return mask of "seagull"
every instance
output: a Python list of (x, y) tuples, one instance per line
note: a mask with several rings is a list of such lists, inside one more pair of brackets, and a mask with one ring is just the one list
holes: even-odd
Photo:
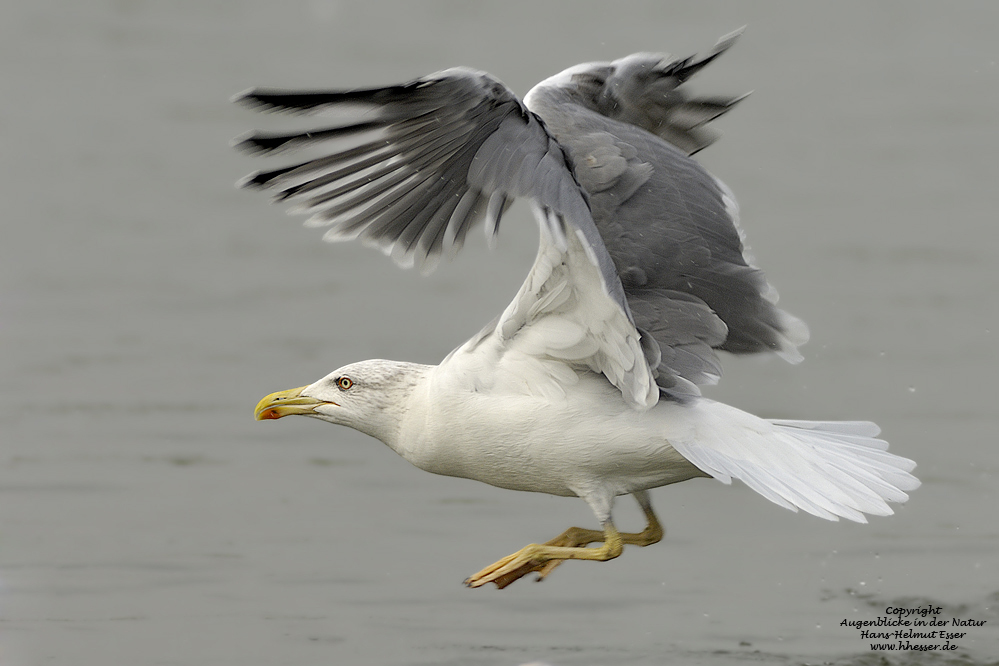
[[(436, 366), (377, 359), (351, 363), (304, 387), (269, 394), (255, 408), (257, 420), (302, 415), (347, 426), (380, 440), (412, 464), (431, 473), (477, 480), (500, 488), (582, 498), (592, 508), (601, 529), (570, 528), (544, 544), (530, 544), (464, 580), (471, 588), (493, 583), (500, 589), (533, 572), (541, 581), (565, 560), (607, 561), (620, 555), (625, 545), (649, 546), (665, 535), (650, 501), (649, 489), (699, 477), (741, 481), (777, 505), (831, 520), (867, 521), (864, 514), (887, 515), (921, 483), (911, 473), (916, 463), (888, 452), (877, 425), (862, 421), (767, 420), (702, 396), (699, 387), (717, 382), (721, 373), (718, 350), (736, 354), (770, 353), (796, 364), (809, 332), (802, 321), (776, 307), (777, 294), (744, 248), (737, 203), (731, 190), (690, 157), (717, 138), (707, 124), (744, 98), (693, 97), (682, 84), (734, 44), (741, 30), (724, 37), (702, 58), (640, 52), (614, 61), (576, 65), (537, 84), (522, 100), (487, 72), (458, 67), (389, 87), (332, 91), (247, 90), (232, 99), (254, 110), (328, 118), (324, 127), (284, 133), (253, 131), (232, 141), (237, 148), (255, 156), (310, 151), (286, 166), (247, 175), (238, 185), (271, 192), (334, 242), (356, 240), (384, 251), (399, 265), (429, 271), (459, 250), (469, 230), (482, 222), (489, 242), (496, 237), (502, 215), (517, 197), (528, 201), (541, 231), (537, 257), (523, 285), (503, 313)], [(648, 521), (641, 533), (619, 533), (611, 517), (614, 499), (632, 494)]]

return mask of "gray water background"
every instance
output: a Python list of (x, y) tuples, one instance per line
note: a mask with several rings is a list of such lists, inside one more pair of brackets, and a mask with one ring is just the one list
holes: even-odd
[[(96, 665), (209, 664), (580, 664), (883, 663), (994, 663), (999, 657), (996, 405), (997, 169), (999, 162), (999, 5), (992, 3), (469, 3), (46, 1), (15, 1), (0, 8), (0, 438), (0, 663)], [(533, 258), (537, 234), (524, 206), (507, 217), (496, 252), (473, 236), (461, 257), (426, 280), (357, 245), (330, 246), (257, 194), (234, 190), (232, 182), (259, 165), (227, 148), (234, 134), (274, 122), (229, 105), (227, 97), (252, 85), (314, 87), (389, 84), (459, 64), (491, 71), (518, 92), (572, 64), (650, 50), (692, 54), (743, 23), (750, 25), (740, 44), (695, 80), (698, 91), (755, 94), (717, 124), (726, 136), (698, 157), (738, 194), (752, 251), (782, 294), (782, 304), (812, 326), (803, 365), (726, 358), (726, 377), (708, 395), (767, 417), (877, 420), (895, 452), (916, 459), (923, 485), (895, 515), (866, 524), (832, 523), (780, 509), (742, 486), (698, 480), (653, 492), (668, 533), (664, 542), (604, 564), (568, 563), (541, 585), (523, 581), (504, 591), (462, 588), (465, 576), (527, 543), (594, 520), (584, 502), (507, 491), (417, 471), (373, 439), (308, 419), (254, 423), (251, 408), (265, 393), (311, 382), (342, 364), (373, 356), (435, 363), (499, 312), (513, 296)], [(874, 619), (887, 605), (928, 603), (990, 623), (961, 640), (958, 655), (875, 654), (841, 619)], [(616, 510), (623, 528), (641, 527), (640, 515), (625, 497)]]

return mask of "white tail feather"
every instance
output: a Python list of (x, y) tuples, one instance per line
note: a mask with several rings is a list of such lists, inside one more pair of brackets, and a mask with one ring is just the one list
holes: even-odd
[(727, 484), (735, 477), (768, 499), (786, 508), (800, 509), (831, 521), (842, 517), (858, 522), (867, 522), (863, 514), (888, 515), (894, 513), (886, 502), (906, 502), (909, 492), (921, 484), (910, 472), (916, 467), (914, 462), (887, 452), (887, 443), (874, 437), (880, 432), (875, 424), (867, 422), (822, 422), (779, 420), (767, 421), (723, 404), (702, 399), (693, 409), (694, 435), (670, 439), (675, 449), (703, 471)]

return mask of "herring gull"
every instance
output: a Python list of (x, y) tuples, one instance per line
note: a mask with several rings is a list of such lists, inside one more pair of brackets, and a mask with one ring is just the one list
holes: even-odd
[[(255, 407), (257, 420), (300, 414), (351, 427), (380, 440), (417, 467), (433, 473), (473, 479), (507, 489), (580, 497), (590, 505), (602, 529), (570, 528), (545, 544), (531, 544), (472, 575), (464, 583), (475, 588), (491, 582), (501, 588), (534, 571), (541, 580), (566, 559), (605, 561), (620, 556), (624, 545), (650, 546), (664, 536), (649, 499), (649, 489), (697, 477), (741, 481), (776, 504), (831, 520), (893, 514), (887, 502), (904, 502), (920, 482), (909, 473), (916, 463), (889, 453), (873, 422), (766, 420), (701, 396), (698, 386), (715, 383), (721, 374), (717, 349), (737, 354), (774, 353), (795, 364), (808, 334), (804, 323), (776, 307), (777, 294), (744, 251), (736, 201), (731, 191), (690, 157), (716, 138), (706, 125), (742, 98), (693, 98), (681, 84), (733, 45), (740, 31), (724, 37), (702, 58), (637, 53), (615, 61), (577, 65), (536, 85), (522, 101), (490, 74), (459, 67), (389, 87), (338, 91), (249, 90), (233, 99), (261, 111), (331, 118), (325, 127), (289, 133), (252, 132), (233, 141), (242, 151), (263, 155), (313, 149), (316, 155), (242, 179), (243, 187), (271, 190), (334, 242), (356, 239), (380, 249), (402, 266), (432, 270), (442, 256), (458, 252), (469, 229), (483, 220), (487, 238), (496, 236), (501, 216), (515, 198), (528, 199), (540, 228), (539, 253), (522, 287), (502, 315), (435, 366), (383, 360), (353, 362), (307, 386), (268, 395)], [(639, 533), (618, 533), (611, 518), (614, 498), (633, 494), (648, 522)]]

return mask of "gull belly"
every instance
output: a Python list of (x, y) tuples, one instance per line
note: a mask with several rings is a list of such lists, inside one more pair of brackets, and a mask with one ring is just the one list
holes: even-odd
[(553, 399), (524, 392), (434, 391), (415, 391), (395, 450), (419, 468), (433, 473), (472, 479), (502, 488), (564, 496), (602, 495), (614, 497), (707, 475), (680, 455), (670, 443), (670, 437), (684, 437), (691, 429), (686, 405), (662, 399), (652, 409), (642, 412), (628, 408), (619, 392), (598, 374), (585, 375), (563, 399)]

